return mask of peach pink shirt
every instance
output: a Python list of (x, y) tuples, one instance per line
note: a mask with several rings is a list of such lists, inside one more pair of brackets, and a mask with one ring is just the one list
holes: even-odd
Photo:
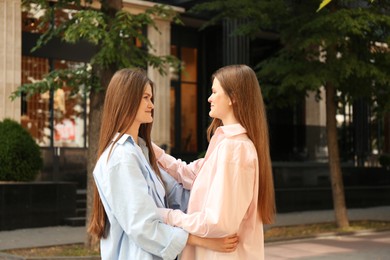
[(179, 210), (165, 209), (157, 209), (168, 224), (180, 227), (192, 234), (204, 237), (223, 237), (237, 232), (240, 240), (236, 251), (231, 253), (222, 253), (199, 247), (186, 246), (182, 254), (181, 260), (199, 259), (216, 260), (234, 259), (257, 260), (264, 260), (264, 247), (263, 226), (257, 212), (258, 190), (258, 178), (259, 173), (257, 153), (253, 144), (246, 134), (246, 130), (239, 124), (218, 127), (211, 139), (205, 157), (188, 164), (165, 153), (162, 149), (155, 145), (153, 147), (159, 164), (187, 189), (191, 189), (187, 214)]

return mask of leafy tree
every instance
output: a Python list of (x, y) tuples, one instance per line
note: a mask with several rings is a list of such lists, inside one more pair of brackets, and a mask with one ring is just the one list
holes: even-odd
[[(320, 4), (320, 5), (317, 11), (321, 10), (323, 8), (328, 5), (328, 4), (332, 2), (332, 0), (323, 0)], [(371, 2), (375, 1), (373, 0), (369, 1)]]
[[(87, 210), (87, 223), (88, 223), (93, 200), (92, 181), (92, 173), (96, 159), (101, 113), (106, 88), (113, 74), (119, 69), (127, 67), (141, 67), (145, 68), (149, 65), (156, 69), (161, 73), (165, 73), (166, 64), (177, 67), (178, 61), (172, 56), (157, 56), (148, 51), (153, 48), (152, 44), (142, 32), (146, 26), (151, 26), (158, 30), (152, 17), (161, 17), (179, 22), (173, 10), (163, 5), (156, 5), (150, 8), (143, 13), (132, 14), (122, 9), (123, 4), (121, 0), (102, 0), (98, 1), (64, 0), (53, 1), (37, 0), (23, 0), (22, 5), (28, 9), (34, 7), (45, 11), (41, 18), (40, 27), (44, 32), (37, 43), (36, 49), (46, 44), (56, 36), (67, 42), (72, 43), (85, 40), (97, 46), (97, 52), (85, 67), (76, 69), (58, 70), (53, 71), (46, 75), (42, 81), (21, 86), (13, 94), (12, 98), (16, 98), (24, 93), (28, 95), (35, 93), (43, 93), (49, 90), (53, 91), (64, 86), (73, 87), (76, 93), (81, 86), (87, 87), (90, 100), (88, 153)], [(65, 19), (61, 16), (55, 16), (56, 12), (67, 8), (77, 10), (70, 19)], [(86, 245), (90, 246), (94, 244), (87, 235)], [(136, 44), (137, 40), (141, 44), (141, 48)]]
[(346, 210), (340, 161), (336, 123), (336, 116), (338, 92), (347, 97), (351, 102), (362, 98), (376, 104), (381, 111), (390, 111), (390, 76), (389, 72), (390, 62), (390, 18), (389, 13), (390, 1), (357, 1), (351, 0), (333, 1), (319, 12), (315, 11), (319, 1), (315, 0), (301, 1), (290, 1), (274, 0), (270, 1), (250, 0), (237, 1), (233, 0), (217, 0), (195, 6), (193, 11), (197, 12), (206, 10), (214, 12), (214, 18), (208, 24), (214, 23), (224, 19), (245, 19), (247, 23), (238, 28), (235, 34), (247, 35), (253, 38), (261, 31), (278, 31), (283, 48), (274, 55), (258, 64), (257, 71), (267, 98), (280, 104), (293, 103), (309, 91), (320, 93), (320, 88), (324, 87), (326, 95), (326, 124), (330, 174), (336, 222), (341, 229), (350, 226)]

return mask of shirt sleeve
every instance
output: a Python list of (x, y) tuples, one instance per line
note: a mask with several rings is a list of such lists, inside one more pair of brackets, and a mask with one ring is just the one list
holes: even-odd
[(147, 251), (164, 259), (174, 259), (183, 249), (187, 241), (188, 233), (181, 229), (170, 226), (163, 223), (157, 211), (157, 207), (153, 199), (148, 193), (149, 188), (145, 179), (141, 171), (141, 163), (135, 154), (131, 154), (127, 158), (125, 162), (122, 161), (111, 167), (107, 173), (107, 184), (106, 197), (113, 213), (121, 227), (128, 236), (132, 238), (139, 247)]
[(165, 186), (166, 190), (166, 196), (168, 203), (168, 207), (172, 209), (179, 209), (184, 212), (188, 211), (187, 210), (190, 192), (190, 191), (186, 189), (164, 170), (160, 169), (161, 176)]
[(172, 156), (165, 153), (165, 151), (153, 143), (152, 145), (158, 162), (161, 167), (165, 170), (180, 183), (183, 184), (184, 188), (190, 190), (194, 181), (199, 170), (203, 164), (203, 158), (194, 161), (189, 164), (185, 162), (175, 158)]
[(163, 218), (165, 222), (171, 225), (180, 227), (192, 234), (204, 237), (221, 237), (235, 233), (239, 230), (240, 225), (252, 201), (255, 185), (257, 166), (257, 159), (256, 152), (252, 143), (246, 142), (229, 141), (219, 147), (215, 171), (214, 173), (210, 172), (209, 174), (216, 174), (211, 184), (203, 183), (199, 185), (208, 185), (209, 195), (206, 200), (204, 210), (190, 214), (186, 214), (178, 210), (164, 209), (159, 209), (159, 213)]

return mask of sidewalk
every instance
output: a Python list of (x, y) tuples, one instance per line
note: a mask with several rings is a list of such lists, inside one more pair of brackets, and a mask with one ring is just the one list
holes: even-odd
[[(46, 227), (40, 228), (22, 229), (10, 231), (0, 231), (0, 250), (20, 248), (38, 247), (78, 243), (83, 243), (85, 238), (85, 227), (55, 226), (57, 227)], [(272, 226), (282, 226), (314, 223), (334, 221), (334, 214), (333, 210), (323, 210), (321, 211), (313, 211), (286, 213), (277, 215), (275, 224), (264, 227), (266, 229)], [(291, 252), (295, 250), (303, 251), (308, 248), (307, 242), (300, 244), (295, 241), (286, 241), (274, 243), (266, 243), (266, 259), (287, 259), (295, 254)], [(349, 220), (385, 220), (390, 221), (390, 206), (361, 209), (348, 209)], [(352, 250), (354, 246), (361, 247), (359, 243), (355, 244), (347, 242), (351, 240), (360, 241), (354, 237), (359, 235), (347, 236), (335, 237), (336, 241), (347, 241), (344, 244)], [(385, 234), (387, 238), (379, 238), (388, 248), (386, 252), (390, 255), (390, 232), (380, 232), (376, 233), (370, 233), (367, 235), (374, 236), (377, 234)], [(310, 239), (311, 247), (315, 244), (326, 244), (330, 242), (328, 238)], [(333, 247), (331, 245), (323, 246), (318, 250), (329, 250)], [(275, 251), (279, 254), (286, 253), (286, 257), (275, 256)], [(369, 258), (353, 258), (356, 259), (371, 259)], [(299, 247), (294, 250), (294, 245)], [(317, 259), (326, 259), (324, 258), (315, 258)], [(328, 253), (332, 253), (330, 250)]]
[(57, 227), (45, 227), (39, 228), (21, 229), (9, 231), (0, 231), (0, 250), (22, 248), (40, 247), (58, 245), (70, 244), (79, 243), (83, 243), (85, 239), (86, 233), (86, 227), (55, 226)]
[(308, 239), (270, 243), (265, 243), (265, 260), (283, 260), (287, 259), (310, 260), (384, 260), (389, 259), (390, 251), (390, 231), (385, 231), (381, 232), (360, 232), (352, 235), (332, 236)]
[[(288, 259), (311, 260), (380, 260), (389, 259), (390, 251), (390, 231), (378, 232), (363, 231), (350, 235), (320, 236), (316, 238), (312, 238), (297, 240), (274, 242), (265, 243), (265, 260), (284, 260)], [(275, 224), (266, 226), (265, 229), (274, 226), (281, 226), (316, 223), (335, 221), (334, 210), (317, 211), (299, 212), (280, 214), (277, 215)], [(380, 207), (360, 209), (348, 209), (349, 220), (381, 220), (390, 221), (390, 205), (384, 207)]]

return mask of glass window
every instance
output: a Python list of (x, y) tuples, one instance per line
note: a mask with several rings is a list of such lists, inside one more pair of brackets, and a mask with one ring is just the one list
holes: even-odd
[[(86, 120), (87, 116), (86, 109), (86, 96), (81, 85), (78, 93), (72, 94), (69, 87), (65, 86), (55, 91), (51, 97), (49, 92), (40, 94), (36, 94), (29, 98), (23, 97), (21, 122), (23, 126), (29, 130), (40, 146), (51, 146), (51, 140), (53, 140), (53, 145), (57, 147), (86, 147)], [(49, 59), (22, 56), (22, 84), (31, 83), (41, 80), (49, 71)], [(60, 69), (73, 68), (84, 65), (83, 63), (60, 60), (54, 60), (54, 69)], [(51, 118), (50, 104), (52, 98), (53, 105), (53, 112)], [(52, 131), (51, 125), (55, 126)]]
[(197, 152), (197, 91), (197, 87), (196, 83), (191, 84), (189, 83), (181, 83), (181, 105), (182, 103), (181, 112), (181, 151), (195, 153)]
[[(54, 109), (54, 146), (63, 147), (84, 147), (86, 130), (84, 122), (86, 118), (85, 108), (86, 96), (83, 86), (81, 86), (78, 92), (74, 94), (71, 93), (71, 89), (65, 85), (64, 87), (55, 91), (54, 96), (54, 101), (53, 105)], [(67, 61), (62, 60), (60, 61), (56, 60), (55, 63), (55, 70), (62, 69), (74, 69), (80, 66), (84, 66), (84, 63)]]
[(176, 46), (171, 46), (171, 54), (179, 58), (182, 62), (183, 68), (180, 72), (172, 71), (171, 76), (171, 91), (170, 95), (171, 101), (171, 142), (172, 150), (177, 153), (197, 153), (198, 149), (197, 127), (198, 111), (197, 84), (197, 48), (180, 48)]
[[(21, 124), (27, 129), (28, 129), (39, 145), (44, 146), (48, 146), (50, 143), (49, 114), (49, 100), (43, 96), (43, 99), (40, 94), (35, 94), (27, 99), (24, 95), (22, 102), (22, 109)], [(30, 57), (22, 56), (22, 84), (31, 83), (42, 79), (44, 75), (49, 72), (49, 64), (48, 60), (43, 58)]]

